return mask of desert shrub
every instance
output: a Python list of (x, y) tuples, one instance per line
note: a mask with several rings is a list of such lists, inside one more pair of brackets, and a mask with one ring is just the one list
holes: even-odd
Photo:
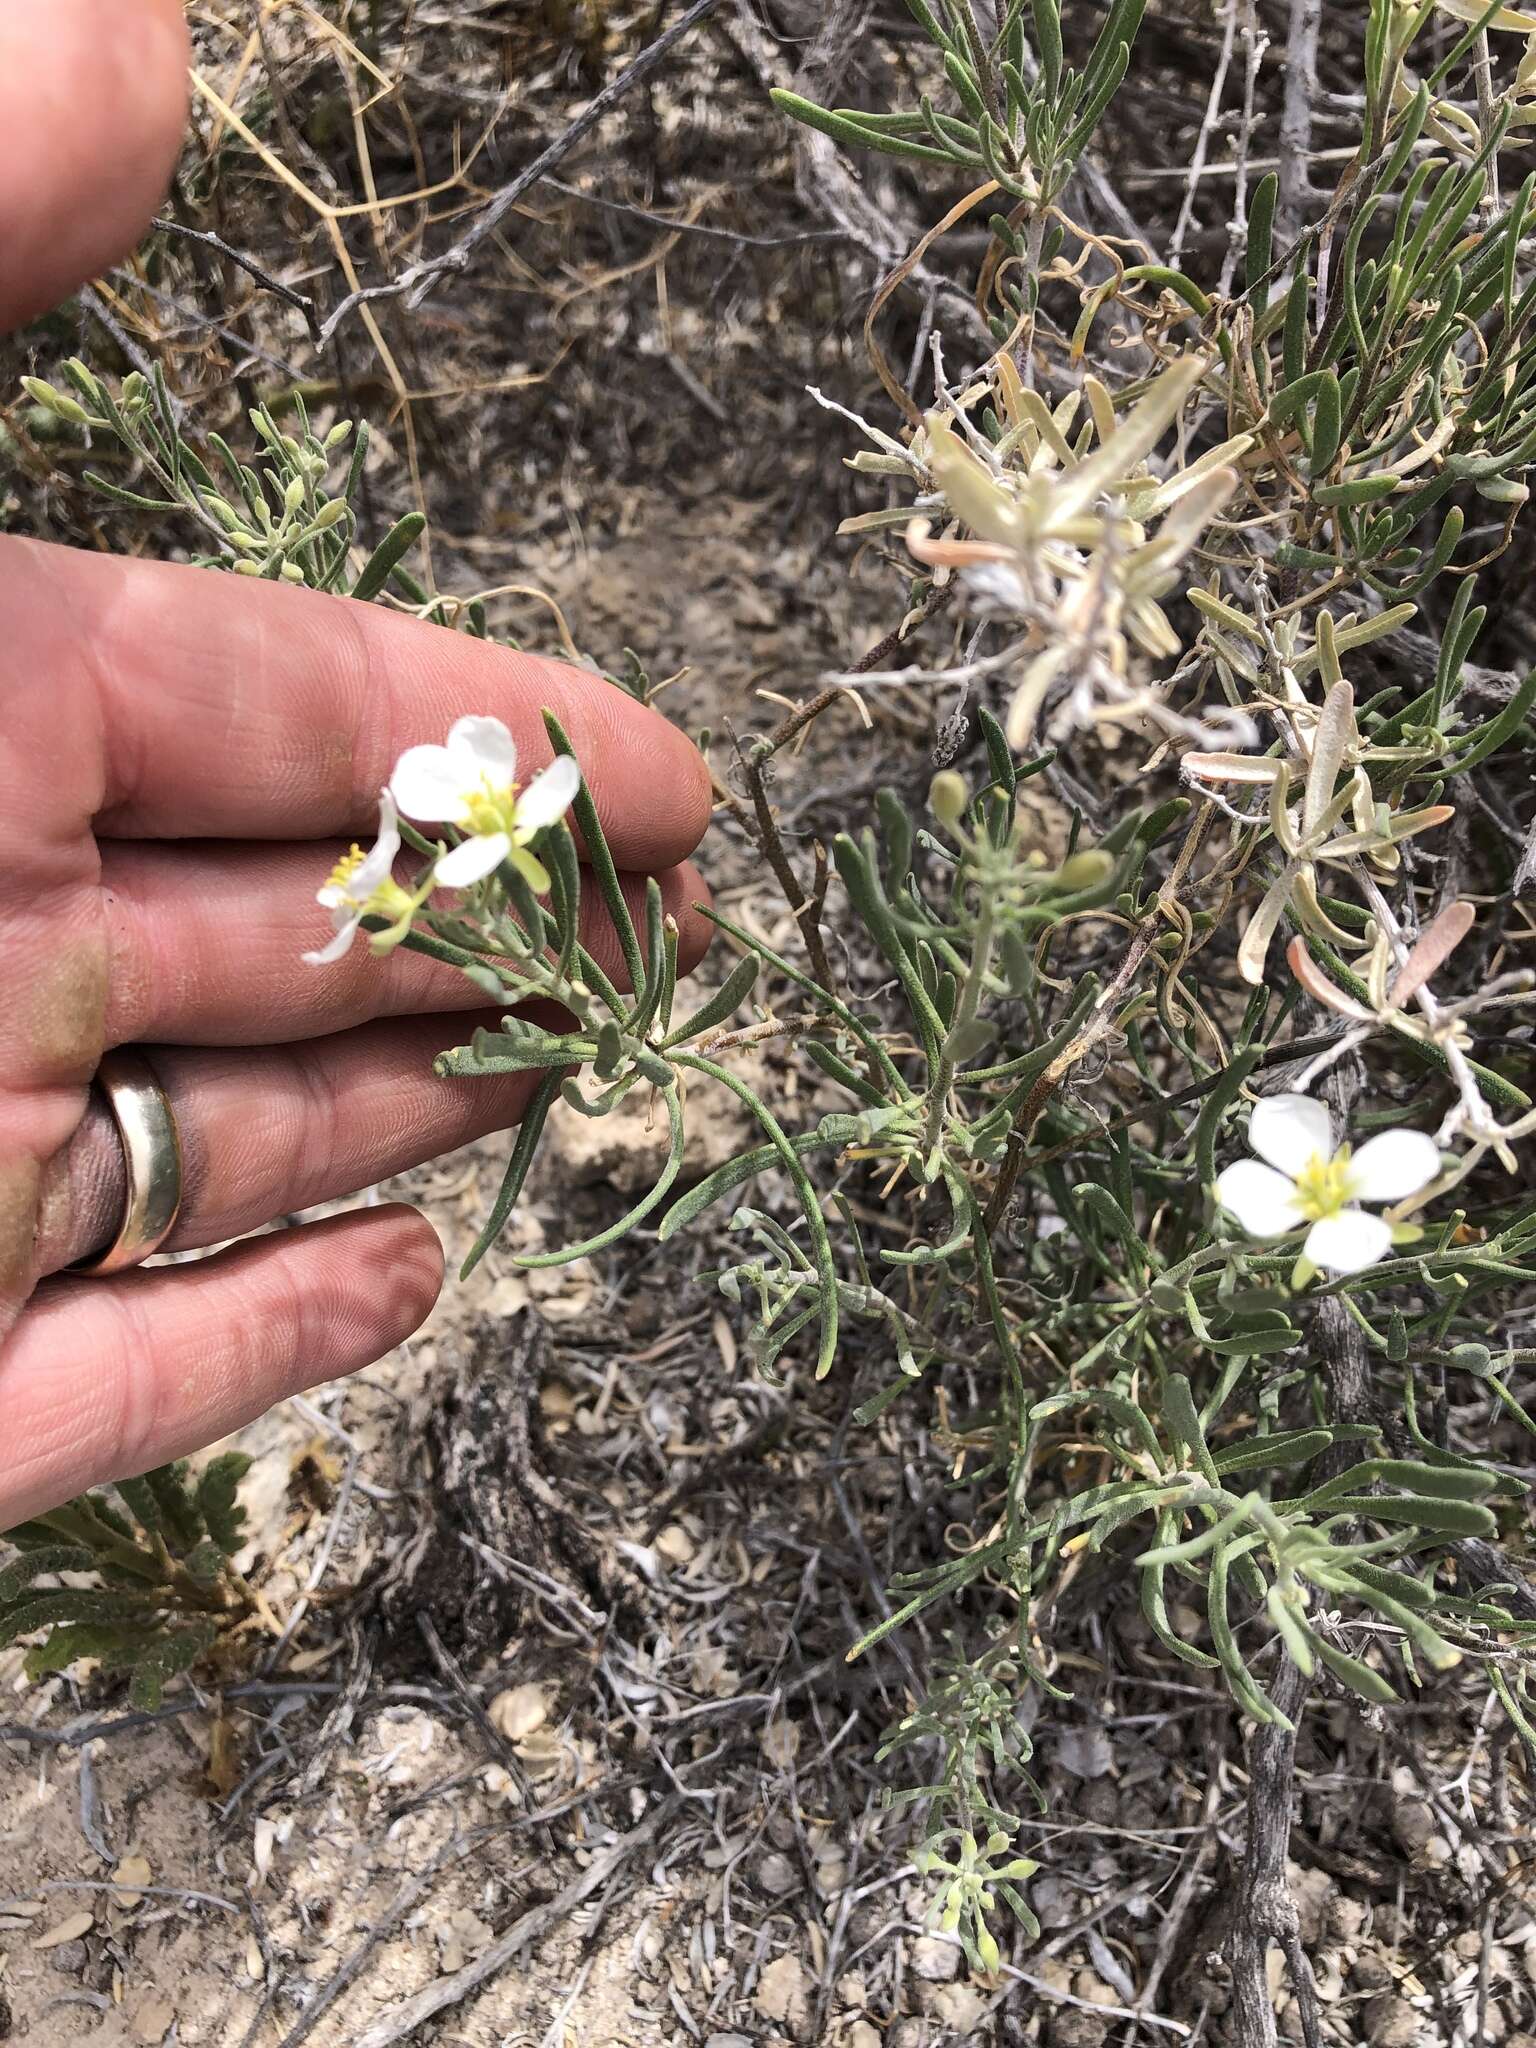
[[(1535, 679), (1480, 664), (1483, 577), (1520, 538), (1536, 441), (1536, 283), (1527, 274), (1536, 174), (1524, 171), (1530, 63), (1507, 58), (1522, 11), (1465, 0), (1368, 0), (1357, 130), (1330, 193), (1274, 170), (1249, 178), (1226, 260), (1183, 269), (1075, 217), (1074, 176), (1137, 71), (1138, 0), (1117, 0), (1085, 41), (1052, 0), (1013, 0), (993, 29), (963, 0), (907, 0), (924, 44), (913, 105), (873, 111), (778, 101), (842, 148), (903, 157), (934, 194), (935, 231), (986, 220), (976, 294), (996, 347), (933, 339), (920, 401), (879, 356), (889, 411), (838, 424), (871, 498), (845, 525), (893, 574), (893, 631), (869, 658), (717, 762), (719, 788), (795, 915), (793, 957), (717, 914), (730, 971), (701, 1001), (677, 988), (675, 934), (655, 885), (632, 921), (564, 733), (548, 721), (556, 766), (528, 788), (495, 721), (469, 721), (397, 769), (375, 853), (346, 862), (321, 890), (345, 944), (412, 948), (457, 965), (505, 1018), (440, 1060), (446, 1075), (539, 1077), (472, 1265), (512, 1216), (556, 1098), (594, 1118), (648, 1096), (672, 1137), (656, 1183), (606, 1230), (523, 1265), (586, 1257), (645, 1223), (663, 1239), (726, 1213), (735, 1254), (712, 1278), (744, 1320), (759, 1371), (836, 1373), (847, 1331), (886, 1363), (857, 1420), (918, 1403), (971, 1538), (944, 1556), (913, 1557), (856, 1656), (922, 1612), (942, 1612), (956, 1648), (885, 1741), (893, 1798), (916, 1806), (940, 1912), (980, 1968), (995, 1964), (998, 1907), (1030, 1919), (1018, 1813), (1032, 1791), (1020, 1696), (1062, 1692), (1052, 1626), (1074, 1579), (1093, 1571), (1178, 1660), (1222, 1676), (1236, 1709), (1285, 1739), (1310, 1684), (1382, 1703), (1470, 1659), (1527, 1741), (1536, 1608), (1522, 1559), (1521, 1381), (1536, 1271), (1528, 1006), (1518, 901), (1536, 869)], [(132, 504), (197, 521), (211, 566), (408, 602), (460, 629), (485, 631), (484, 614), (427, 596), (405, 568), (411, 526), (356, 549), (349, 474), (326, 484), (346, 435), (252, 416), (265, 469), (190, 442), (161, 389), (139, 378), (117, 392), (79, 363), (69, 392), (31, 391), (63, 429), (113, 441), (132, 458)], [(941, 747), (827, 849), (785, 837), (771, 797), (774, 758), (852, 691), (936, 705)], [(681, 1174), (689, 1108), (707, 1088), (730, 1090), (758, 1125), (756, 1145), (692, 1186)], [(783, 1041), (834, 1106), (801, 1123), (732, 1064), (744, 1024)], [(574, 820), (623, 949), (631, 992), (619, 991), (582, 946)], [(1047, 782), (1071, 807), (1060, 846), (1042, 853), (1033, 797)], [(528, 1021), (530, 998), (561, 1004), (568, 1030)]]

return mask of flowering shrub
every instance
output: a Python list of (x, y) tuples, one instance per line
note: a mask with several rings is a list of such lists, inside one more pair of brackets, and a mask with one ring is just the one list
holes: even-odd
[[(715, 913), (734, 964), (715, 993), (679, 1016), (675, 934), (654, 884), (634, 921), (564, 733), (547, 719), (552, 763), (524, 784), (509, 734), (479, 717), (397, 763), (370, 853), (355, 849), (318, 890), (334, 934), (307, 956), (323, 970), (358, 934), (456, 964), (504, 1017), (438, 1062), (445, 1075), (540, 1077), (471, 1266), (509, 1221), (556, 1098), (599, 1118), (636, 1092), (660, 1105), (671, 1140), (655, 1185), (599, 1235), (513, 1264), (581, 1258), (650, 1219), (663, 1241), (727, 1202), (738, 1255), (713, 1279), (744, 1316), (759, 1370), (834, 1372), (847, 1328), (867, 1325), (886, 1368), (856, 1407), (862, 1423), (919, 1403), (973, 1538), (948, 1556), (910, 1559), (891, 1612), (850, 1655), (943, 1603), (964, 1647), (888, 1735), (885, 1756), (912, 1759), (944, 1921), (990, 1969), (998, 1901), (1029, 1920), (1017, 1805), (1030, 1789), (1020, 1693), (1060, 1688), (1051, 1617), (1073, 1576), (1107, 1559), (1172, 1657), (1218, 1676), (1243, 1715), (1282, 1729), (1294, 1676), (1380, 1702), (1472, 1658), (1527, 1737), (1536, 1610), (1520, 1535), (1526, 1489), (1501, 1429), (1536, 1430), (1519, 1397), (1536, 1268), (1527, 1023), (1534, 978), (1506, 938), (1531, 871), (1535, 681), (1471, 662), (1488, 617), (1478, 580), (1515, 537), (1536, 449), (1536, 286), (1524, 278), (1536, 178), (1517, 183), (1531, 59), (1479, 94), (1486, 36), (1532, 26), (1522, 9), (1368, 0), (1360, 148), (1298, 226), (1280, 234), (1277, 175), (1255, 179), (1226, 273), (1193, 275), (1073, 218), (1073, 176), (1133, 61), (1141, 0), (1117, 0), (1072, 66), (1057, 0), (1014, 1), (990, 36), (962, 0), (908, 0), (931, 55), (931, 90), (905, 111), (829, 110), (781, 93), (795, 119), (969, 187), (949, 221), (994, 203), (978, 293), (997, 347), (954, 375), (941, 345), (920, 404), (882, 368), (895, 409), (849, 460), (888, 494), (846, 527), (893, 549), (898, 623), (882, 650), (721, 763), (720, 790), (795, 913), (794, 957)], [(33, 394), (135, 449), (172, 504), (194, 505), (231, 569), (413, 599), (403, 528), (353, 577), (348, 496), (317, 497), (329, 444), (257, 421), (274, 461), (266, 494), (222, 497), (147, 386), (113, 397), (80, 365), (75, 396)], [(773, 758), (850, 690), (894, 689), (943, 708), (945, 745), (804, 869), (768, 794)], [(732, 1067), (730, 1024), (751, 1000), (838, 1103), (799, 1125)], [(696, 1184), (681, 1185), (687, 1098), (703, 1084), (731, 1091), (757, 1122), (759, 1142)], [(583, 946), (576, 833), (626, 962), (621, 989)], [(1031, 799), (1044, 778), (1074, 807), (1063, 844), (1046, 856)], [(567, 1028), (530, 1021), (532, 998), (560, 1005)]]

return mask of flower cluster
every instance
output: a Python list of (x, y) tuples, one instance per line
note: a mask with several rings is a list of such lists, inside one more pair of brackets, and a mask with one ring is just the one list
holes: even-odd
[[(1006, 731), (1015, 749), (1029, 745), (1049, 699), (1048, 739), (1059, 740), (1078, 728), (1106, 728), (1149, 720), (1170, 734), (1211, 744), (1256, 744), (1257, 726), (1233, 706), (1218, 707), (1204, 720), (1185, 719), (1141, 673), (1144, 662), (1177, 658), (1182, 645), (1160, 602), (1181, 586), (1180, 567), (1240, 485), (1240, 462), (1254, 444), (1251, 432), (1234, 436), (1163, 477), (1150, 464), (1210, 366), (1204, 355), (1186, 355), (1160, 374), (1122, 419), (1095, 378), (1052, 408), (1023, 382), (1005, 351), (993, 363), (996, 387), (978, 384), (926, 415), (909, 449), (866, 426), (881, 452), (856, 456), (853, 466), (917, 482), (909, 516), (897, 506), (844, 521), (845, 534), (903, 522), (911, 554), (943, 579), (957, 576), (977, 617), (1014, 621), (1022, 636), (988, 666), (1017, 672)], [(1004, 430), (995, 442), (970, 420), (967, 409), (983, 398), (995, 404)]]
[[(580, 777), (575, 760), (563, 754), (519, 790), (516, 743), (504, 722), (489, 716), (467, 716), (454, 723), (444, 745), (416, 745), (403, 752), (381, 797), (378, 834), (370, 851), (353, 845), (317, 892), (317, 901), (331, 913), (335, 930), (330, 943), (303, 956), (308, 965), (330, 964), (346, 954), (364, 918), (383, 917), (389, 925), (374, 941), (380, 950), (398, 942), (409, 929), (413, 915), (437, 887), (463, 891), (482, 883), (507, 862), (536, 893), (546, 893), (552, 885), (547, 870), (530, 848), (537, 837), (560, 820), (577, 793)], [(441, 847), (425, 878), (410, 892), (392, 876), (402, 842), (400, 816), (419, 822), (451, 827), (455, 843)]]

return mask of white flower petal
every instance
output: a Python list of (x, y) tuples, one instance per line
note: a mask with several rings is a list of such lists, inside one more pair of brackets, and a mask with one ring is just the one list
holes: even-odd
[(1353, 1273), (1375, 1264), (1390, 1248), (1392, 1237), (1391, 1227), (1381, 1218), (1359, 1209), (1347, 1208), (1334, 1215), (1322, 1218), (1313, 1224), (1304, 1242), (1304, 1254), (1317, 1268), (1335, 1273)]
[(401, 837), (398, 829), (396, 804), (386, 789), (381, 795), (378, 835), (374, 845), (356, 871), (350, 883), (350, 893), (355, 901), (365, 901), (390, 876), (401, 845)]
[(1281, 1093), (1261, 1099), (1253, 1109), (1248, 1136), (1249, 1147), (1262, 1159), (1295, 1179), (1316, 1156), (1331, 1158), (1334, 1150), (1331, 1120), (1326, 1106), (1307, 1096), (1293, 1093)]
[(580, 784), (580, 772), (574, 758), (561, 755), (535, 778), (517, 800), (516, 821), (520, 838), (528, 837), (559, 819), (570, 805)]
[(329, 965), (341, 959), (350, 949), (359, 927), (360, 920), (355, 916), (349, 916), (339, 923), (334, 936), (323, 948), (303, 953), (301, 957), (304, 964), (315, 966)]
[(441, 745), (419, 745), (408, 749), (399, 757), (389, 786), (400, 811), (408, 817), (424, 822), (455, 821), (463, 815), (463, 795), (467, 779), (464, 762)]
[(1274, 1169), (1255, 1160), (1240, 1160), (1222, 1171), (1215, 1184), (1217, 1197), (1222, 1207), (1234, 1216), (1248, 1235), (1260, 1238), (1280, 1236), (1297, 1227), (1302, 1220), (1292, 1180)]
[(434, 873), (435, 881), (442, 886), (456, 889), (469, 887), (491, 873), (508, 856), (512, 842), (504, 832), (468, 839), (437, 861)]
[(447, 750), (454, 758), (462, 778), (468, 768), (467, 782), (472, 786), (484, 779), (494, 788), (509, 788), (516, 776), (517, 750), (510, 731), (500, 719), (488, 716), (466, 716), (455, 723), (448, 735)]
[(1416, 1193), (1434, 1179), (1440, 1170), (1440, 1154), (1434, 1140), (1421, 1132), (1403, 1129), (1384, 1132), (1366, 1142), (1350, 1159), (1351, 1191), (1355, 1199), (1374, 1202), (1392, 1202)]

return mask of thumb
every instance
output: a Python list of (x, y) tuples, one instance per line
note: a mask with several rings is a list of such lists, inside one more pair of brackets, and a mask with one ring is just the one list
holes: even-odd
[(0, 0), (0, 329), (17, 324), (51, 307), (134, 245), (163, 198), (186, 122), (188, 42), (180, 0)]

